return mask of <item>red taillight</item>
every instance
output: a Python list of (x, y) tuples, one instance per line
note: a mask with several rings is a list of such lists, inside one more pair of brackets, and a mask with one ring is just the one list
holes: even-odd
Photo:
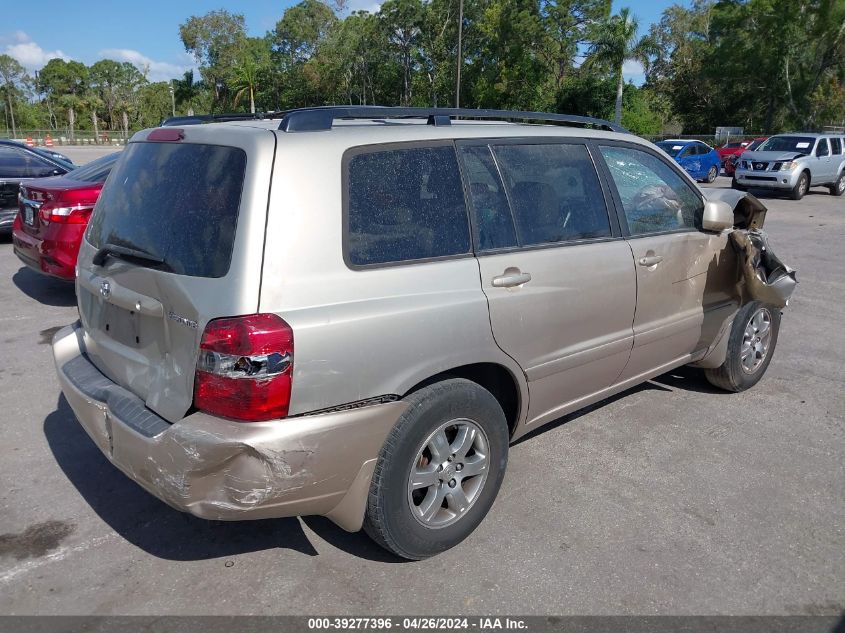
[(101, 190), (102, 184), (94, 187), (87, 187), (62, 191), (52, 195), (48, 194), (44, 196), (46, 200), (42, 205), (39, 211), (42, 221), (47, 222), (71, 224), (86, 224), (90, 218), (91, 213)]
[(290, 401), (294, 346), (292, 328), (275, 314), (256, 314), (245, 316), (212, 320), (207, 324), (201, 340), (195, 381), (194, 404), (199, 410), (240, 421), (265, 421), (287, 416)]

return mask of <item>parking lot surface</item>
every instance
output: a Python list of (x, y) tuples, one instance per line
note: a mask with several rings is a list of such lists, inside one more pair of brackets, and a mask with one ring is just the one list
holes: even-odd
[[(452, 614), (465, 613), (562, 614), (838, 614), (845, 608), (845, 203), (818, 189), (799, 202), (763, 197), (770, 210), (765, 224), (778, 255), (798, 270), (800, 283), (785, 313), (775, 358), (760, 385), (740, 395), (717, 392), (694, 369), (680, 369), (553, 424), (513, 445), (504, 484), (491, 513), (471, 537), (452, 551), (422, 562), (399, 562), (359, 534), (347, 534), (323, 518), (228, 523), (204, 521), (176, 512), (146, 493), (108, 463), (74, 419), (55, 378), (49, 347), (54, 331), (77, 318), (73, 287), (26, 270), (13, 254), (9, 237), (0, 240), (0, 482), (0, 614)], [(730, 186), (721, 176), (715, 186)]]

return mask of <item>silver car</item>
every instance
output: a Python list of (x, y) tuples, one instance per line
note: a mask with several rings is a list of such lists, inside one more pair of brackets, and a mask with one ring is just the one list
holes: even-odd
[(707, 198), (683, 170), (654, 146), (601, 120), (521, 112), (329, 107), (291, 111), (275, 119), (179, 121), (134, 135), (104, 187), (80, 250), (76, 283), (80, 320), (56, 333), (52, 351), (64, 395), (90, 437), (117, 468), (172, 507), (209, 519), (232, 520), (317, 514), (352, 532), (364, 528), (378, 543), (403, 558), (419, 559), (444, 551), (468, 537), (491, 507), (504, 477), (510, 442), (543, 425), (681, 365), (696, 364), (713, 383), (733, 392), (747, 389), (761, 379), (775, 351), (783, 305), (795, 276), (765, 248), (760, 230), (766, 209), (752, 196), (726, 189)]
[(792, 133), (772, 136), (753, 151), (744, 151), (738, 162), (732, 183), (735, 189), (761, 188), (786, 192), (795, 200), (800, 200), (812, 186), (826, 186), (832, 195), (841, 196), (845, 191), (845, 137), (825, 134)]

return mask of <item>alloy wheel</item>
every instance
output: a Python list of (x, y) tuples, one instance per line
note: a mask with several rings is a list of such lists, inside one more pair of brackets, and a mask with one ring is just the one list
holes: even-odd
[(408, 480), (408, 501), (412, 515), (419, 523), (428, 528), (442, 528), (454, 523), (467, 513), (481, 494), (488, 475), (489, 445), (488, 439), (482, 428), (470, 419), (461, 418), (448, 421), (431, 433), (418, 450)]
[(740, 356), (743, 372), (750, 374), (756, 372), (766, 359), (768, 352), (772, 334), (772, 315), (768, 309), (762, 307), (753, 313), (746, 326), (743, 337)]

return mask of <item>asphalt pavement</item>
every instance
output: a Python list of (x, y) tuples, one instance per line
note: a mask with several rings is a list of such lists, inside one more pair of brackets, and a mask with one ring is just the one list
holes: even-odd
[[(110, 465), (77, 424), (57, 385), (50, 350), (51, 335), (77, 316), (73, 287), (28, 271), (14, 256), (9, 238), (0, 240), (0, 424), (0, 613), (5, 614), (549, 614), (840, 614), (845, 604), (845, 201), (818, 189), (799, 202), (763, 197), (770, 210), (765, 224), (777, 255), (797, 269), (800, 283), (784, 315), (777, 350), (764, 380), (743, 394), (720, 393), (691, 368), (674, 371), (584, 411), (562, 419), (513, 445), (504, 485), (490, 514), (469, 540), (443, 555), (417, 563), (394, 559), (360, 534), (347, 534), (322, 517), (231, 523), (203, 521), (178, 512), (152, 497)], [(83, 148), (74, 160), (90, 159), (93, 148)], [(715, 186), (730, 186), (722, 176)]]

